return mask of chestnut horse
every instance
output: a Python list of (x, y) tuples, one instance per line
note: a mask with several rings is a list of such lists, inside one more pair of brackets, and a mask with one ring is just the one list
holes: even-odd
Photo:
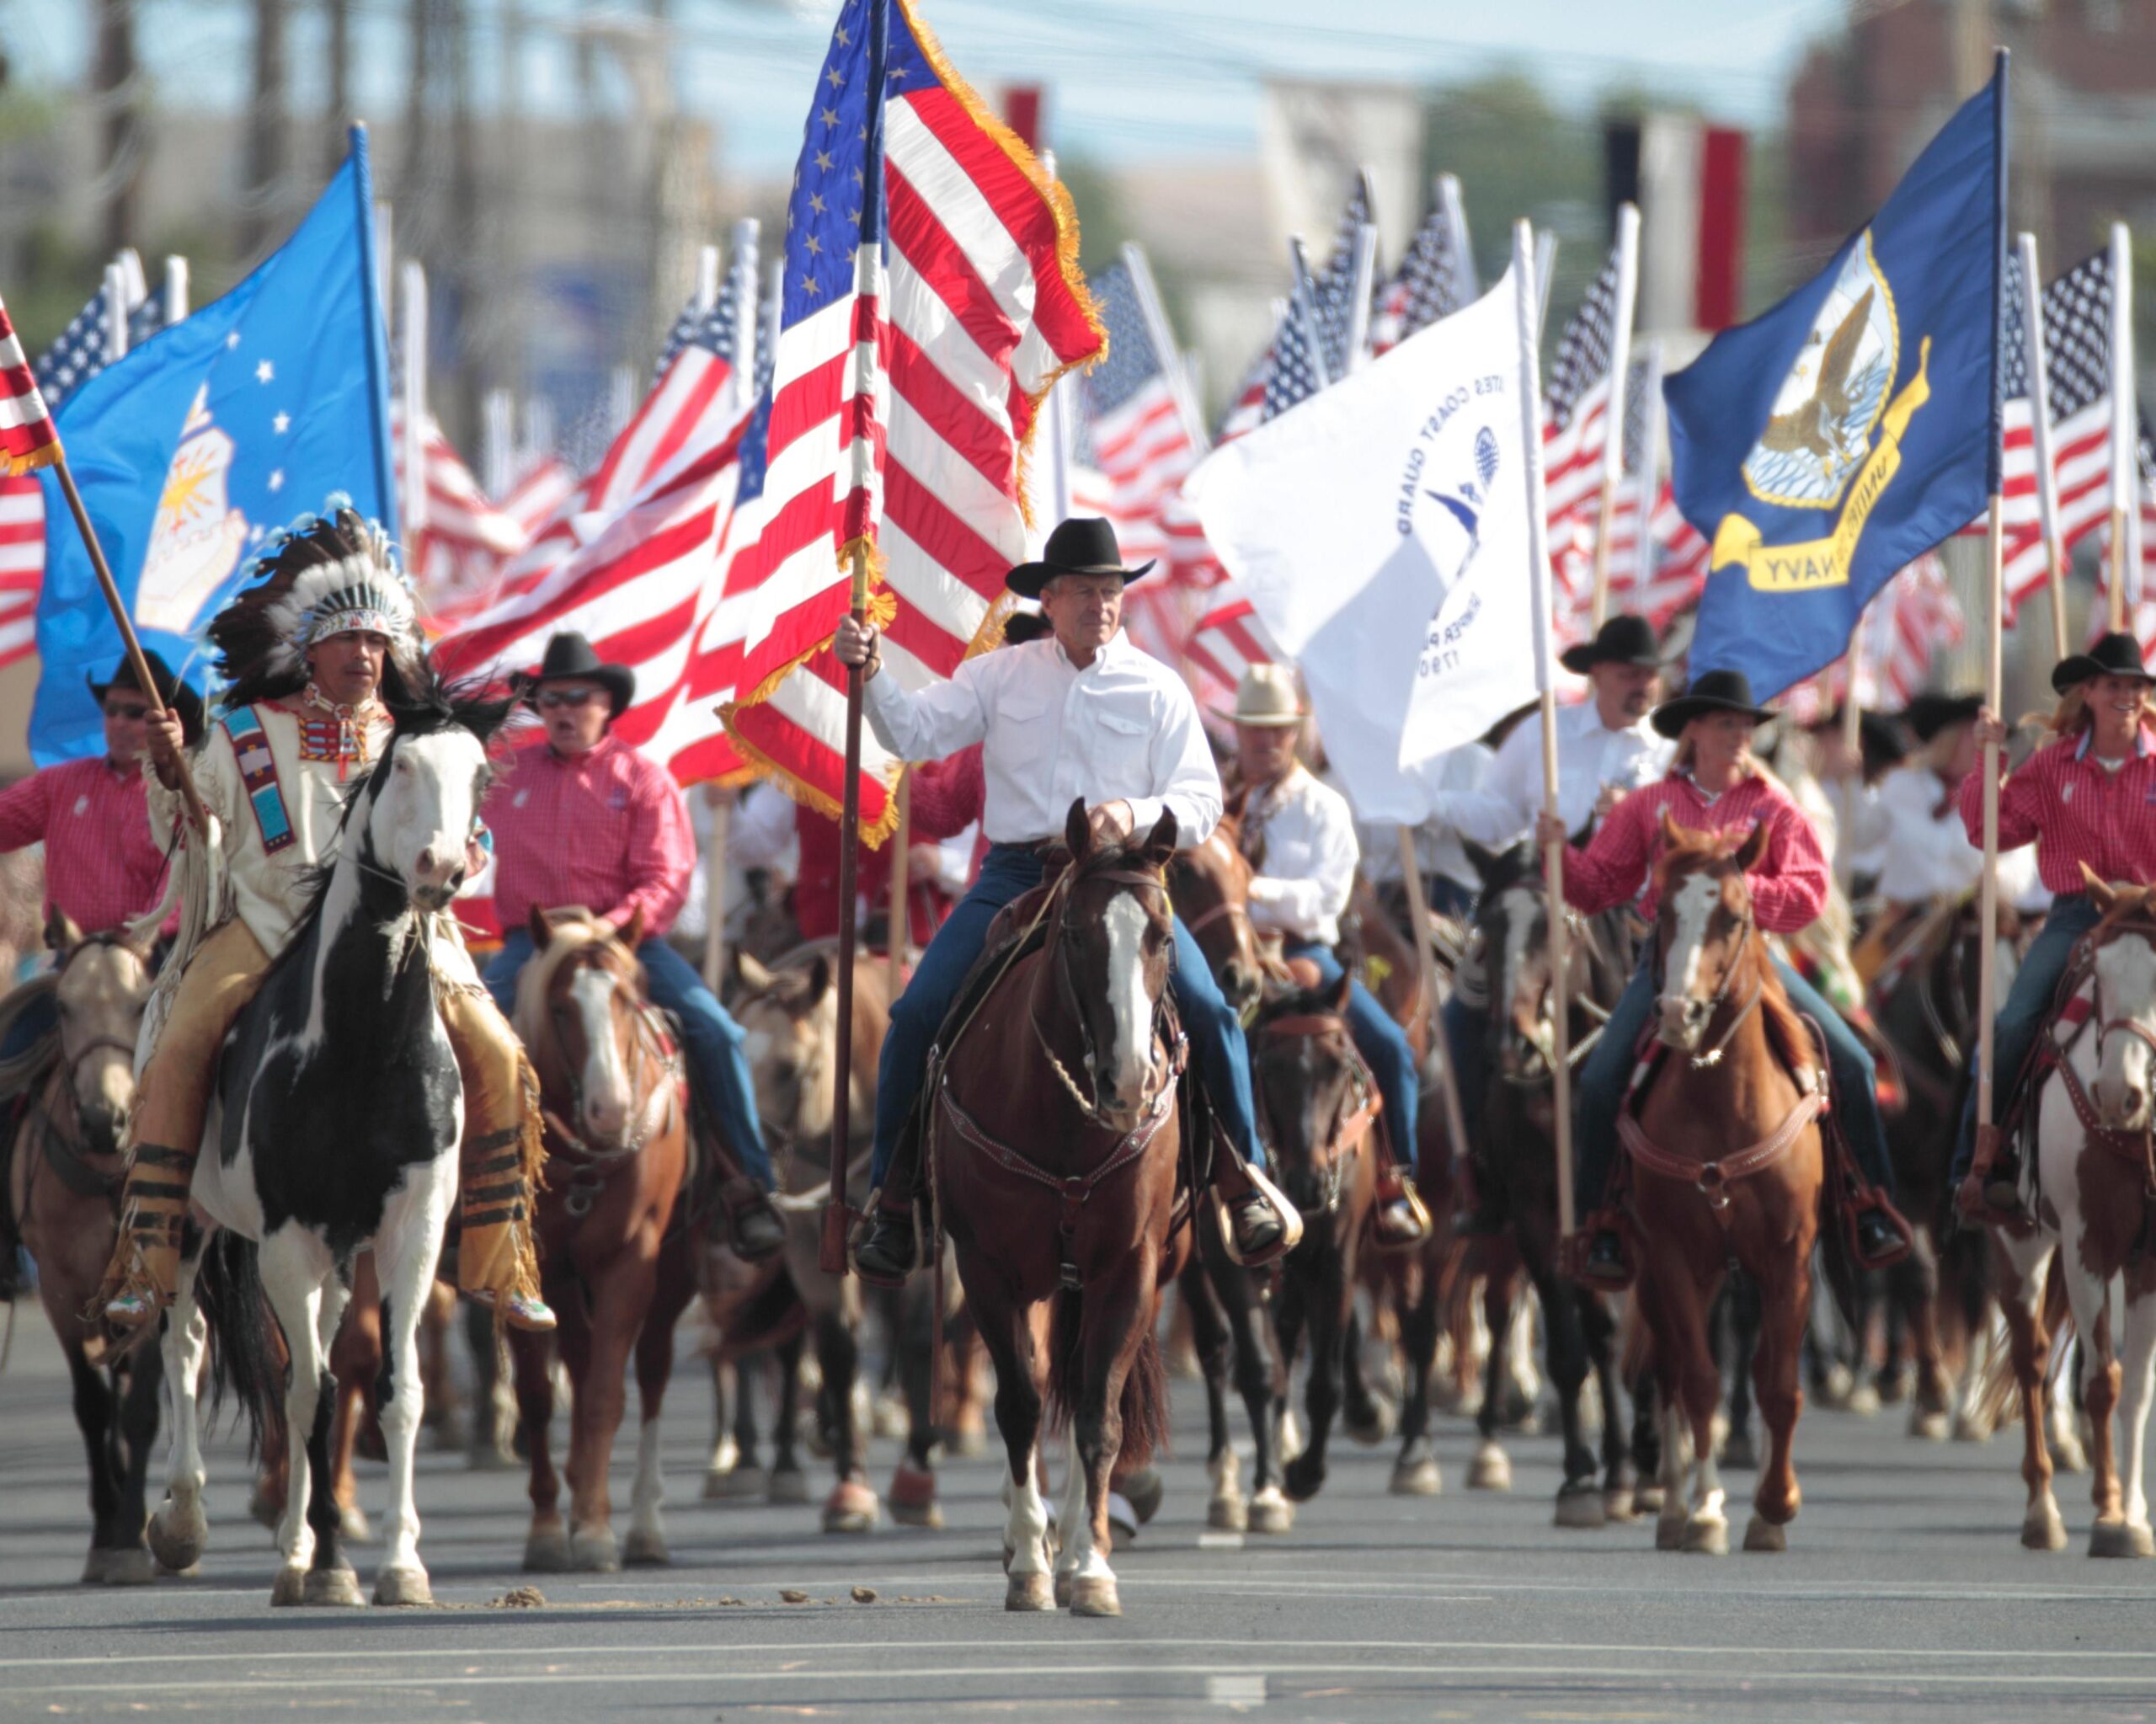
[(1203, 844), (1177, 852), (1168, 869), (1168, 883), (1177, 915), (1198, 945), (1229, 1005), (1246, 1019), (1258, 1003), (1264, 973), (1257, 932), (1248, 910), (1248, 893), (1254, 870), (1240, 849), (1241, 815), (1245, 797), (1239, 793)]
[[(28, 1100), (8, 1158), (5, 1198), (23, 1242), (39, 1267), (39, 1298), (61, 1343), (72, 1381), (74, 1409), (88, 1460), (93, 1530), (83, 1582), (116, 1585), (147, 1583), (156, 1572), (146, 1540), (145, 1480), (158, 1422), (162, 1360), (156, 1348), (135, 1348), (100, 1370), (85, 1354), (93, 1326), (84, 1321), (114, 1246), (124, 1165), (117, 1147), (119, 1129), (134, 1099), (133, 1049), (152, 986), (146, 952), (116, 933), (83, 937), (61, 911), (49, 913), (45, 937), (60, 959), (56, 974), (29, 985), (51, 990), (59, 1026), (50, 1070)], [(0, 1249), (13, 1249), (0, 1230)]]
[[(1082, 801), (1066, 820), (1070, 865), (1042, 899), (1021, 899), (1017, 914), (1037, 915), (1042, 943), (1006, 958), (927, 1075), (927, 1153), (941, 1225), (954, 1241), (959, 1273), (997, 1374), (996, 1416), (1007, 1451), (1006, 1609), (1044, 1611), (1063, 1599), (1077, 1615), (1120, 1615), (1108, 1519), (1111, 1473), (1119, 1459), (1137, 1465), (1166, 1434), (1166, 1384), (1153, 1335), (1162, 1288), (1188, 1246), (1189, 1230), (1177, 1225), (1181, 1120), (1177, 1090), (1182, 1050), (1165, 1010), (1174, 943), (1164, 868), (1175, 850), (1176, 819), (1166, 812), (1144, 840), (1094, 846)], [(1044, 1407), (1070, 1427), (1070, 1465), (1052, 1590), (1048, 1515), (1035, 1478)]]
[[(673, 1364), (675, 1324), (696, 1291), (696, 1261), (682, 1198), (689, 1166), (690, 1111), (680, 1054), (648, 1001), (642, 969), (633, 954), (642, 933), (640, 912), (617, 936), (580, 911), (542, 912), (535, 906), (530, 921), (535, 954), (519, 979), (515, 1022), (540, 1081), (547, 1161), (535, 1221), (546, 1297), (561, 1317), (557, 1337), (511, 1332), (521, 1428), (530, 1451), (532, 1517), (523, 1565), (527, 1571), (603, 1571), (670, 1560), (660, 1521), (659, 1414)], [(642, 1415), (629, 1536), (618, 1548), (611, 1526), (607, 1467), (626, 1404), (626, 1373), (633, 1353)], [(557, 1341), (574, 1389), (569, 1453), (570, 1524), (564, 1531), (548, 1437), (553, 1397), (550, 1364)]]
[[(1747, 1551), (1780, 1551), (1801, 1502), (1790, 1447), (1801, 1404), (1800, 1354), (1811, 1302), (1811, 1264), (1825, 1183), (1825, 1150), (1818, 1116), (1825, 1099), (1811, 1035), (1792, 1011), (1755, 919), (1746, 876), (1764, 851), (1769, 828), (1759, 825), (1743, 838), (1685, 830), (1664, 813), (1657, 864), (1660, 1063), (1620, 1129), (1632, 1160), (1631, 1217), (1636, 1225), (1639, 1304), (1648, 1325), (1665, 1418), (1658, 1548), (1726, 1555), (1728, 1531), (1711, 1428), (1721, 1385), (1709, 1340), (1707, 1316), (1728, 1264), (1739, 1265), (1758, 1289), (1762, 1322), (1753, 1373), (1769, 1444), (1744, 1543)], [(1683, 1487), (1688, 1441), (1692, 1474), (1689, 1507)]]

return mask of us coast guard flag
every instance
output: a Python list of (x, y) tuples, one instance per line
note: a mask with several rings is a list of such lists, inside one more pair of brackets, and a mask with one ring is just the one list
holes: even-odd
[[(386, 344), (376, 285), (371, 183), (365, 129), (355, 126), (347, 159), (290, 239), (229, 292), (110, 365), (68, 397), (56, 420), (86, 506), (141, 639), (200, 687), (204, 672), (195, 659), (201, 631), (241, 579), (240, 569), (269, 531), (344, 491), (360, 512), (396, 531), (387, 430)], [(47, 561), (36, 625), (43, 670), (29, 739), (40, 764), (103, 750), (101, 722), (83, 678), (109, 674), (122, 650), (87, 554), (54, 485), (47, 484)]]
[(1825, 271), (1755, 321), (1718, 335), (1699, 359), (1665, 382), (1676, 504), (1713, 547), (1690, 665), (1742, 670), (1768, 698), (1843, 655), (1864, 606), (1893, 574), (1983, 511), (1995, 478), (1999, 438), (1994, 360), (2004, 241), (2004, 63), (1999, 73), (1938, 133), (1870, 223), (1845, 243)]
[(1433, 756), (1475, 737), (1537, 691), (1529, 529), (1530, 469), (1523, 433), (1523, 371), (1513, 276), (1509, 272), (1478, 301), (1414, 335), (1363, 370), (1212, 453), (1186, 483), (1208, 538), (1284, 653), (1299, 664), (1331, 760), (1362, 819), (1417, 824), (1428, 816), (1428, 798), (1409, 776)]

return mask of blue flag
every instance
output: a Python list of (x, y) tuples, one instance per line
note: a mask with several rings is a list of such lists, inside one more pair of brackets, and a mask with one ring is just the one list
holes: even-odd
[(1997, 480), (1999, 440), (1995, 353), (2004, 230), (2004, 58), (1997, 75), (1939, 132), (1869, 225), (1845, 243), (1825, 271), (1753, 322), (1721, 334), (1695, 362), (1665, 382), (1676, 500), (1684, 515), (1712, 545), (1710, 575), (1701, 600), (1690, 668), (1741, 670), (1766, 699), (1843, 656), (1865, 603), (1901, 568), (1982, 514)]
[[(228, 293), (104, 369), (69, 397), (56, 419), (66, 454), (118, 586), (142, 640), (200, 688), (205, 681), (201, 632), (241, 579), (244, 564), (267, 533), (343, 490), (360, 511), (395, 529), (387, 395), (387, 355), (375, 268), (371, 184), (364, 129), (355, 126), (347, 159), (290, 240)], [(40, 765), (102, 750), (101, 721), (84, 677), (109, 674), (122, 645), (56, 481), (46, 477), (46, 560), (36, 621), (42, 676), (31, 723), (31, 750)]]

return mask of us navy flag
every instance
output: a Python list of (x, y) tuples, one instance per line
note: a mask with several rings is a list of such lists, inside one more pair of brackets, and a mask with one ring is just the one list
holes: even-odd
[(1718, 335), (1697, 360), (1665, 382), (1675, 498), (1684, 515), (1713, 546), (1690, 667), (1742, 670), (1765, 698), (1840, 658), (1866, 602), (1897, 571), (1983, 512), (1997, 478), (1996, 344), (2004, 241), (2004, 56), (1993, 80), (1938, 133), (1870, 223), (1847, 241), (1822, 274), (1754, 321)]

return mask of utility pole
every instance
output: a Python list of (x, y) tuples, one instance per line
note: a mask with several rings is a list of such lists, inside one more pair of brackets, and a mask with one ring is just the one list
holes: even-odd
[(105, 214), (104, 251), (113, 253), (135, 239), (141, 154), (145, 145), (138, 94), (134, 30), (136, 0), (97, 0), (94, 87), (101, 109), (103, 142), (101, 173), (109, 189)]
[(342, 163), (348, 148), (348, 131), (353, 118), (350, 93), (350, 0), (324, 0), (328, 29), (328, 67), (329, 121), (326, 147), (328, 168), (333, 173)]
[(285, 173), (286, 152), (286, 0), (254, 0), (253, 95), (248, 125), (246, 191), (243, 198), (241, 253), (250, 262), (266, 248), (279, 230), (277, 203)]

